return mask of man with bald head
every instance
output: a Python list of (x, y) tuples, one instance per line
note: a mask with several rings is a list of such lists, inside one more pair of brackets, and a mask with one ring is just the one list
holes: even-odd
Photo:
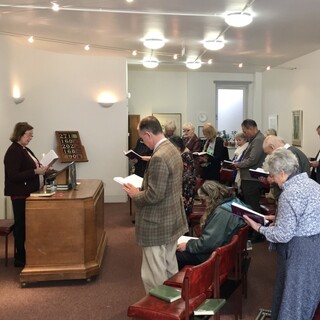
[(301, 150), (294, 146), (292, 146), (284, 141), (281, 137), (272, 135), (268, 135), (265, 139), (263, 143), (263, 147), (264, 151), (266, 154), (270, 154), (275, 150), (282, 147), (287, 149), (291, 151), (297, 158), (299, 165), (299, 171), (300, 173), (305, 172), (309, 175), (310, 175), (310, 163), (307, 157)]
[[(272, 135), (268, 135), (265, 139), (263, 143), (263, 149), (265, 153), (269, 155), (270, 154), (275, 150), (279, 148), (284, 148), (290, 150), (296, 157), (298, 161), (299, 165), (299, 173), (306, 172), (309, 176), (310, 174), (310, 163), (307, 157), (301, 150), (296, 147), (292, 146), (284, 141), (281, 137)], [(268, 180), (271, 184), (273, 191), (273, 195), (276, 201), (277, 200), (278, 200), (282, 190), (279, 188), (277, 184), (272, 181), (272, 178), (268, 178)]]

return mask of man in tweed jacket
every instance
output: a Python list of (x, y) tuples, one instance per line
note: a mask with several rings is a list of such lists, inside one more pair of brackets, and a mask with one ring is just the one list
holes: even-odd
[(141, 120), (138, 128), (140, 136), (148, 147), (154, 151), (146, 169), (141, 190), (138, 189), (129, 184), (124, 185), (124, 189), (132, 199), (136, 207), (136, 215), (135, 222), (137, 243), (142, 247), (143, 253), (141, 271), (141, 275), (146, 292), (159, 285), (178, 271), (177, 263), (175, 253), (178, 238), (188, 230), (186, 218), (182, 198), (182, 180), (183, 166), (181, 156), (175, 147), (165, 138), (159, 121), (152, 115)]

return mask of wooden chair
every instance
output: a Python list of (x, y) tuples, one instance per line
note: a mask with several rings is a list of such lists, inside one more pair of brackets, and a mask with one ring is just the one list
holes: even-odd
[(238, 231), (237, 235), (239, 236), (239, 272), (241, 276), (242, 284), (242, 292), (245, 298), (247, 298), (247, 275), (251, 260), (251, 258), (248, 253), (247, 249), (247, 245), (249, 229), (250, 227), (246, 225)]
[[(234, 308), (235, 318), (238, 319), (238, 316), (242, 317), (242, 307), (241, 290), (241, 277), (239, 271), (239, 250), (240, 244), (238, 235), (234, 235), (231, 242), (224, 246), (217, 248), (215, 252), (219, 255), (220, 259), (219, 272), (219, 281), (215, 282), (216, 287), (210, 287), (206, 294), (208, 298), (212, 297), (217, 298), (230, 298), (233, 292), (237, 293), (236, 304)], [(164, 284), (175, 287), (181, 288), (183, 279), (186, 272), (190, 266), (186, 266), (176, 274), (170, 278), (165, 281)], [(223, 295), (220, 294), (220, 290), (223, 290)]]
[(0, 220), (0, 236), (4, 236), (5, 238), (5, 266), (9, 265), (8, 264), (8, 238), (9, 234), (13, 231), (14, 224), (14, 220), (10, 219), (3, 219), (5, 220)]
[(127, 315), (136, 319), (156, 320), (157, 319), (161, 320), (172, 319), (184, 319), (189, 320), (194, 311), (206, 298), (206, 293), (209, 287), (218, 279), (219, 259), (215, 252), (208, 260), (201, 264), (196, 266), (191, 266), (186, 269), (183, 280), (181, 294), (182, 298), (171, 303), (166, 302), (158, 298), (148, 295), (143, 298), (139, 301), (129, 306)]

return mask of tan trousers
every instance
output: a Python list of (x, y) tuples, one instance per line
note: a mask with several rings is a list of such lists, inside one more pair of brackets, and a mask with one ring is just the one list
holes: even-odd
[(145, 290), (147, 294), (151, 289), (163, 284), (163, 282), (173, 275), (178, 272), (178, 266), (175, 253), (176, 253), (177, 241), (175, 241), (168, 244), (159, 246), (146, 247), (142, 247), (142, 256), (141, 277), (144, 284)]

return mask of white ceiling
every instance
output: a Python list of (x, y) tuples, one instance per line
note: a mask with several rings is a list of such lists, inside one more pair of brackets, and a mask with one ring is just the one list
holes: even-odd
[[(185, 70), (184, 63), (189, 56), (201, 58), (203, 65), (200, 71), (227, 72), (247, 72), (264, 71), (268, 65), (274, 68), (285, 62), (316, 50), (320, 49), (320, 17), (320, 0), (135, 0), (131, 3), (121, 0), (56, 0), (62, 9), (58, 12), (52, 11), (50, 0), (0, 0), (0, 34), (9, 36), (21, 42), (26, 42), (29, 36), (34, 36), (35, 42), (31, 45), (46, 50), (91, 55), (118, 55), (126, 57), (133, 68), (140, 68), (142, 57), (152, 54), (150, 50), (145, 48), (141, 40), (149, 31), (160, 31), (167, 40), (166, 46), (152, 53), (160, 60), (160, 68), (177, 68), (174, 70)], [(246, 11), (254, 14), (254, 20), (251, 25), (243, 28), (228, 27), (222, 15), (231, 11), (242, 11), (247, 7)], [(217, 37), (221, 34), (226, 43), (221, 51), (206, 51), (200, 41), (209, 36)], [(83, 48), (85, 44), (90, 44), (91, 50), (86, 52)], [(137, 57), (132, 55), (132, 50), (137, 50)], [(178, 60), (173, 60), (173, 54), (178, 54)], [(208, 59), (213, 59), (213, 64), (207, 65)], [(243, 63), (243, 69), (238, 68), (238, 63)]]

